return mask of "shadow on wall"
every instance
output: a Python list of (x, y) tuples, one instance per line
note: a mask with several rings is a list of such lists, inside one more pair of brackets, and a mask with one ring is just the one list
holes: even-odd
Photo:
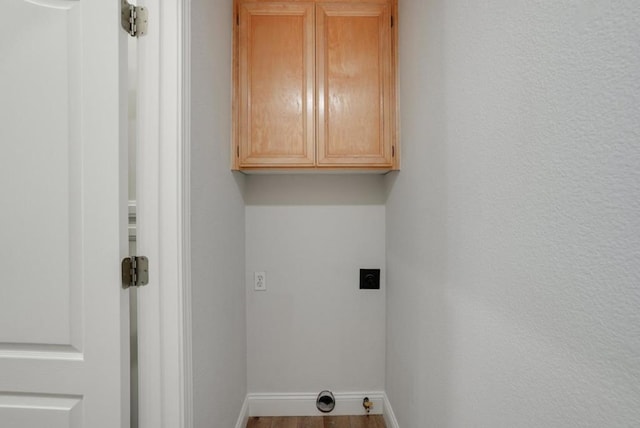
[(444, 37), (444, 2), (417, 0), (408, 0), (399, 6), (399, 87), (402, 159), (400, 172), (389, 173), (385, 178), (386, 192), (387, 330), (386, 391), (400, 426), (413, 427), (448, 426), (451, 421), (454, 367), (452, 359), (453, 311), (447, 298), (448, 276), (448, 184), (447, 167), (448, 163), (446, 85)]
[(384, 205), (386, 196), (383, 175), (356, 175), (340, 174), (320, 175), (279, 175), (247, 175), (244, 198), (247, 205), (289, 205), (293, 206), (306, 205)]

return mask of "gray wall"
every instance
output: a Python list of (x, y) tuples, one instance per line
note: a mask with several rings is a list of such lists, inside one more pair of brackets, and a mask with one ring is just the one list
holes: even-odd
[(244, 268), (244, 202), (242, 198), (243, 177), (235, 177), (229, 170), (231, 127), (231, 69), (232, 1), (192, 0), (192, 90), (191, 219), (192, 245), (193, 355), (194, 387), (193, 396), (195, 427), (234, 427), (246, 394), (246, 342)]
[(640, 426), (640, 116), (640, 9), (636, 0), (562, 2), (526, 1), (401, 0), (400, 11), (400, 72), (403, 160), (401, 173), (387, 177), (387, 356), (386, 389), (401, 427), (489, 427)]
[[(302, 175), (290, 176), (248, 176), (246, 191), (246, 240), (248, 364), (249, 392), (283, 393), (318, 392), (328, 388), (334, 392), (372, 392), (384, 390), (385, 308), (385, 289), (383, 280), (380, 290), (359, 290), (359, 268), (385, 269), (385, 231), (384, 182), (381, 176)], [(254, 291), (253, 276), (254, 271), (265, 271), (267, 275), (267, 291)]]

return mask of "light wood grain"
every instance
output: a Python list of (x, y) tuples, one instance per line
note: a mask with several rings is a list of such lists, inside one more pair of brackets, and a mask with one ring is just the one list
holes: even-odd
[(313, 37), (313, 5), (308, 3), (295, 3), (241, 4), (239, 14), (239, 114), (238, 135), (241, 167), (272, 166), (313, 166), (315, 161), (314, 104), (314, 85), (313, 76), (314, 60)]
[[(372, 3), (385, 4), (389, 2), (389, 0), (285, 0), (289, 3), (348, 3), (361, 3), (365, 2), (368, 3)], [(273, 0), (251, 0), (251, 2), (260, 3), (273, 2)]]
[(318, 125), (318, 166), (351, 165), (392, 166), (391, 114), (391, 29), (390, 6), (386, 4), (345, 4), (319, 4), (316, 14)]
[(390, 170), (399, 168), (399, 156), (397, 136), (396, 64), (397, 25), (392, 26), (391, 15), (397, 15), (397, 0), (289, 0), (284, 2), (235, 0), (237, 21), (234, 33), (234, 110), (232, 168), (246, 171), (272, 169), (292, 171), (297, 169)]

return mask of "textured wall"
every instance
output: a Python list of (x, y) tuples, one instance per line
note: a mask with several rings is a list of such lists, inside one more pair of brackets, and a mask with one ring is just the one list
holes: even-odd
[(244, 270), (244, 202), (242, 198), (242, 177), (233, 176), (229, 169), (231, 129), (231, 38), (232, 8), (231, 1), (192, 0), (192, 153), (191, 157), (192, 243), (193, 328), (194, 416), (196, 428), (225, 428), (234, 426), (246, 394), (246, 344)]
[[(283, 393), (318, 392), (327, 388), (335, 392), (365, 391), (380, 391), (384, 389), (385, 310), (384, 281), (380, 290), (359, 290), (359, 268), (381, 268), (384, 275), (385, 257), (385, 226), (384, 185), (382, 176), (253, 176), (247, 180), (246, 203), (247, 331), (249, 392)], [(267, 291), (253, 291), (253, 275), (254, 271), (267, 271)]]
[(598, 1), (524, 1), (402, 0), (400, 7), (400, 71), (403, 161), (401, 174), (388, 177), (387, 228), (387, 393), (403, 428), (446, 427), (493, 427), (640, 426), (640, 8), (636, 0)]

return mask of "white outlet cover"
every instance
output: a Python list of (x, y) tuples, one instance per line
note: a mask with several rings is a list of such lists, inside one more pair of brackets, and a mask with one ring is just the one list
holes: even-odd
[(264, 272), (254, 272), (254, 289), (257, 291), (266, 291), (266, 273)]

